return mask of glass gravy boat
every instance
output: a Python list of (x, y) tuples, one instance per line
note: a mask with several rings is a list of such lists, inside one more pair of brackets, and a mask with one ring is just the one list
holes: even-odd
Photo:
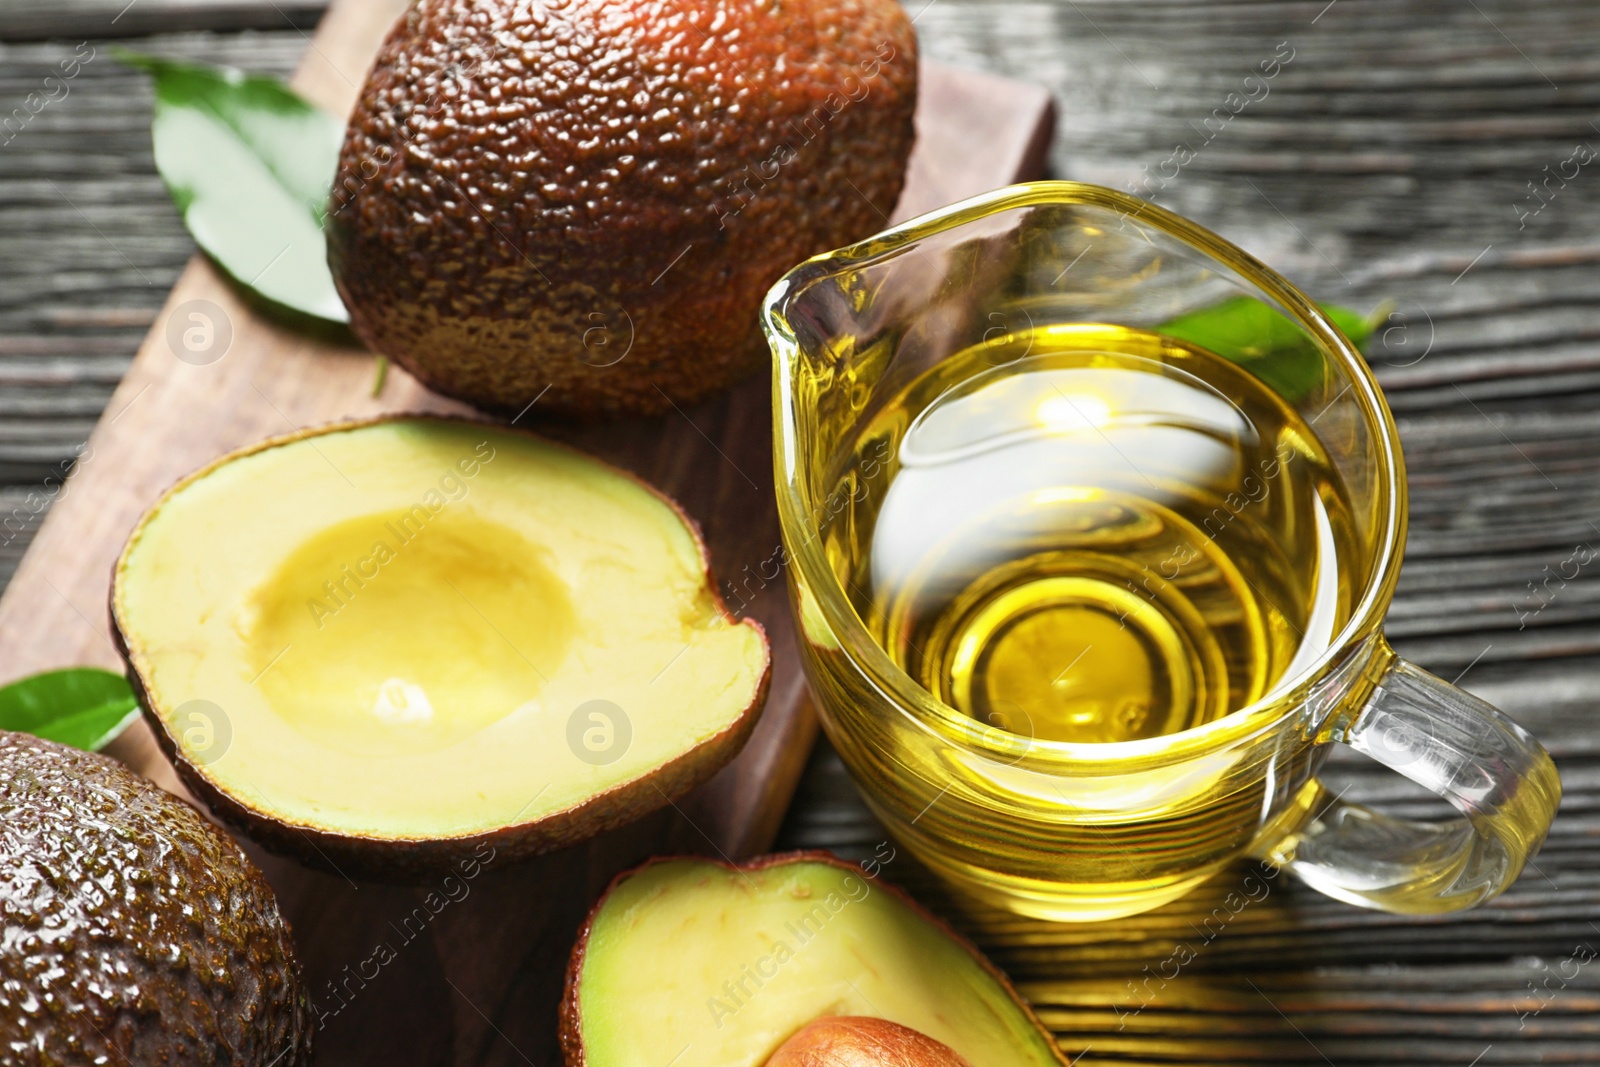
[[(1242, 856), (1285, 866), (1308, 884), (1340, 900), (1401, 913), (1443, 913), (1473, 906), (1505, 890), (1544, 839), (1562, 792), (1555, 767), (1539, 743), (1492, 706), (1395, 656), (1380, 630), (1397, 578), (1407, 521), (1404, 471), (1395, 423), (1363, 358), (1322, 312), (1283, 278), (1223, 239), (1176, 215), (1112, 190), (1069, 182), (1041, 182), (999, 190), (930, 214), (795, 268), (769, 292), (762, 319), (775, 359), (776, 484), (788, 575), (806, 672), (826, 731), (877, 816), (912, 853), (966, 895), (1025, 914), (1061, 920), (1100, 920), (1146, 910), (1176, 898)], [(1346, 618), (1328, 640), (1250, 705), (1187, 730), (1107, 743), (1046, 740), (976, 720), (922, 687), (877, 644), (845, 587), (844, 567), (864, 536), (851, 502), (864, 481), (896, 474), (894, 448), (881, 455), (881, 469), (858, 469), (857, 436), (913, 381), (949, 356), (1007, 331), (1082, 324), (1145, 329), (1240, 296), (1263, 302), (1301, 335), (1311, 374), (1285, 401), (1307, 418), (1348, 491), (1360, 553)], [(1405, 821), (1331, 795), (1317, 781), (1318, 768), (1334, 743), (1351, 746), (1441, 796), (1460, 814), (1443, 822)]]

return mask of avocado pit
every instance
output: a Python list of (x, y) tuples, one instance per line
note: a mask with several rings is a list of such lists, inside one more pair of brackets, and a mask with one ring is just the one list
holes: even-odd
[(776, 1051), (764, 1067), (971, 1067), (970, 1063), (945, 1044), (909, 1027), (884, 1019), (869, 1017), (830, 1017), (817, 1019), (803, 1027)]

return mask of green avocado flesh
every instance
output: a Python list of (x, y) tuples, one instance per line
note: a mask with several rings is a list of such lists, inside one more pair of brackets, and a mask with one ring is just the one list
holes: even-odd
[(670, 503), (637, 481), (587, 456), (514, 431), (466, 421), (405, 419), (341, 427), (279, 442), (225, 460), (182, 483), (150, 511), (118, 563), (113, 598), (115, 620), (150, 707), (169, 739), (206, 781), (242, 806), (271, 819), (364, 839), (401, 840), (455, 838), (546, 819), (625, 786), (653, 782), (657, 769), (695, 754), (752, 715), (768, 662), (760, 628), (728, 618), (714, 594), (696, 533)]
[(801, 858), (743, 871), (696, 859), (655, 863), (621, 881), (601, 903), (588, 934), (576, 987), (577, 1028), (586, 1067), (659, 1067), (668, 1061), (734, 1067), (759, 1067), (799, 1028), (821, 1016), (868, 1016), (888, 1019), (945, 1043), (977, 1067), (1060, 1066), (1052, 1041), (970, 949), (858, 869)]

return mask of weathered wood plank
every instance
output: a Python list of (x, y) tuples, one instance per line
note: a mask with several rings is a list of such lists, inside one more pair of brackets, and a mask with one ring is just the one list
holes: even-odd
[[(1575, 0), (1307, 0), (1287, 3), (1199, 0), (912, 0), (926, 51), (939, 59), (1049, 83), (1062, 103), (1054, 165), (1058, 175), (1135, 188), (1183, 142), (1200, 148), (1157, 198), (1240, 241), (1322, 297), (1367, 310), (1392, 299), (1401, 318), (1371, 358), (1400, 419), (1412, 484), (1413, 531), (1390, 630), (1402, 651), (1447, 674), (1509, 710), (1549, 743), (1562, 769), (1567, 798), (1539, 865), (1498, 902), (1466, 917), (1421, 923), (1352, 910), (1282, 881), (1265, 907), (1247, 910), (1154, 995), (1139, 984), (1216, 907), (1218, 885), (1143, 919), (1092, 928), (998, 922), (973, 927), (1085, 1063), (1473, 1063), (1594, 1063), (1599, 1009), (1592, 966), (1524, 1021), (1538, 983), (1582, 944), (1600, 947), (1600, 733), (1600, 564), (1584, 567), (1519, 631), (1534, 581), (1600, 532), (1600, 288), (1600, 170), (1587, 165), (1519, 229), (1517, 205), (1579, 142), (1600, 146), (1600, 8)], [(101, 55), (0, 154), (0, 422), (0, 509), (16, 510), (32, 483), (75, 449), (191, 250), (149, 165), (144, 86)], [(868, 856), (884, 837), (829, 751), (816, 755), (780, 842)], [(262, 69), (288, 70), (305, 42), (290, 31), (161, 38), (149, 47)], [(64, 44), (0, 46), (0, 118), (87, 32)], [(1391, 774), (1344, 758), (1332, 768), (1355, 797), (1419, 815), (1434, 809)], [(1283, 41), (1295, 51), (1261, 96), (1207, 139), (1215, 110), (1274, 54)], [(396, 1041), (402, 1057), (425, 1062), (438, 1035), (420, 1022)], [(938, 889), (902, 857), (887, 874), (934, 898)], [(28, 524), (0, 543), (0, 568), (28, 536)]]
[(316, 26), (327, 6), (326, 0), (86, 0), (13, 0), (0, 7), (0, 41), (31, 41), (50, 38), (90, 39), (94, 38), (135, 37), (188, 30), (298, 29), (308, 31)]

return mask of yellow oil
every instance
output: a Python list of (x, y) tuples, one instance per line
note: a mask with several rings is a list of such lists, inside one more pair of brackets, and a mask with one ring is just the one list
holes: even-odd
[[(1200, 725), (1251, 704), (1323, 651), (1350, 610), (1350, 581), (1339, 572), (1357, 543), (1343, 486), (1313, 430), (1297, 411), (1237, 364), (1170, 339), (1116, 327), (1070, 325), (998, 337), (948, 358), (904, 388), (867, 425), (837, 481), (851, 513), (829, 548), (855, 606), (880, 645), (918, 682), (949, 705), (989, 725), (1034, 739), (1093, 743), (1155, 737)], [(893, 457), (871, 478), (859, 473), (877, 455)]]

